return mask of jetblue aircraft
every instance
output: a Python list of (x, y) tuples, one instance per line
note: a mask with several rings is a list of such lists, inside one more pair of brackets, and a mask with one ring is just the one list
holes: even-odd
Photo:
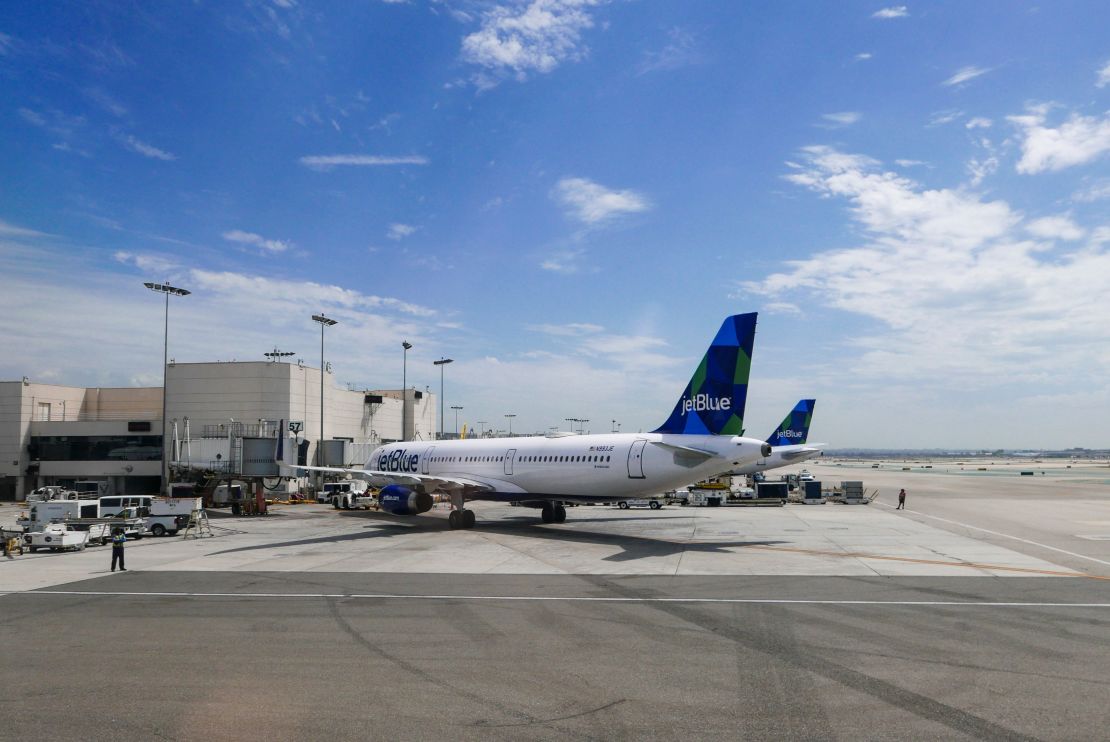
[(741, 436), (757, 314), (734, 315), (725, 320), (667, 421), (650, 433), (590, 434), (559, 433), (543, 436), (422, 442), (410, 441), (382, 445), (372, 453), (365, 469), (283, 466), (283, 470), (332, 472), (366, 479), (382, 488), (378, 497), (381, 509), (396, 515), (414, 515), (428, 511), (433, 505), (432, 493), (448, 494), (454, 507), (448, 519), (451, 529), (474, 527), (475, 515), (464, 504), (472, 499), (511, 502), (540, 509), (543, 523), (560, 523), (566, 520), (565, 503), (618, 501), (662, 492), (769, 457), (772, 444)]
[(815, 403), (814, 399), (800, 401), (782, 422), (778, 428), (766, 441), (771, 447), (770, 455), (734, 469), (729, 473), (735, 475), (748, 474), (782, 467), (797, 463), (820, 454), (824, 444), (816, 444), (806, 445), (811, 420)]

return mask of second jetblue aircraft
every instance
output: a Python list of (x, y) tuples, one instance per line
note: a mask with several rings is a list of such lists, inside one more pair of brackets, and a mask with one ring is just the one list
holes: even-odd
[(469, 499), (514, 502), (541, 509), (543, 523), (562, 522), (567, 518), (564, 503), (617, 501), (662, 492), (754, 462), (771, 454), (771, 444), (741, 435), (756, 323), (756, 313), (731, 316), (725, 320), (668, 419), (653, 432), (579, 435), (563, 433), (545, 436), (397, 443), (381, 446), (372, 453), (365, 469), (294, 467), (298, 470), (326, 471), (360, 477), (383, 486), (378, 501), (382, 509), (395, 515), (414, 515), (431, 509), (435, 492), (449, 495), (454, 506), (449, 518), (451, 528), (470, 528), (475, 524), (474, 512), (464, 507)]
[(814, 399), (800, 400), (776, 430), (766, 441), (773, 448), (770, 455), (731, 470), (730, 474), (736, 475), (749, 474), (799, 463), (822, 453), (821, 448), (826, 444), (820, 443), (807, 445), (807, 439), (815, 403)]

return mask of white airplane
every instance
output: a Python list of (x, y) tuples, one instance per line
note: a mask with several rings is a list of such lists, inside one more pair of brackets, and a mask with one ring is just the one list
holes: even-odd
[(474, 527), (475, 515), (464, 504), (472, 500), (511, 502), (540, 509), (543, 523), (562, 523), (567, 518), (564, 503), (618, 501), (658, 493), (752, 463), (771, 454), (771, 444), (741, 435), (757, 313), (734, 315), (725, 320), (667, 421), (651, 433), (590, 434), (557, 433), (545, 436), (495, 438), (426, 442), (409, 441), (383, 445), (373, 451), (365, 469), (352, 469), (283, 465), (281, 438), (277, 458), (285, 475), (321, 471), (362, 478), (382, 487), (379, 496), (380, 509), (395, 515), (416, 515), (430, 510), (434, 493), (448, 494), (454, 507), (448, 519), (451, 529)]
[(800, 400), (776, 430), (766, 441), (771, 447), (770, 455), (734, 469), (728, 473), (734, 475), (746, 475), (795, 464), (821, 454), (824, 443), (806, 445), (811, 420), (816, 400)]

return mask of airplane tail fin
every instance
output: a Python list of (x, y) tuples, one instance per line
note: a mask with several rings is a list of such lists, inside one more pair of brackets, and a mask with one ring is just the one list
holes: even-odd
[(684, 434), (742, 435), (744, 412), (757, 317), (757, 312), (730, 316), (725, 320), (667, 421), (653, 432), (659, 433)]
[(772, 435), (766, 440), (773, 447), (802, 444), (806, 444), (815, 402), (814, 398), (806, 400), (800, 400)]

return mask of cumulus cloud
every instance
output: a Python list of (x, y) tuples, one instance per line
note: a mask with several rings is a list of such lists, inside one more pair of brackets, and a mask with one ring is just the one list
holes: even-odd
[(974, 117), (966, 122), (965, 127), (968, 129), (985, 128), (989, 128), (993, 125), (991, 119), (982, 117)]
[(922, 384), (943, 377), (950, 387), (954, 379), (969, 388), (994, 384), (997, 378), (1029, 380), (1067, 368), (1102, 369), (1106, 360), (1098, 357), (1110, 339), (1110, 328), (1102, 318), (1110, 315), (1110, 293), (1098, 289), (1110, 280), (1110, 251), (1089, 245), (1072, 252), (1022, 236), (1027, 230), (1050, 240), (1078, 240), (1083, 231), (1065, 215), (1025, 222), (1004, 200), (990, 200), (961, 189), (932, 189), (885, 169), (874, 159), (825, 147), (809, 147), (786, 179), (824, 197), (843, 200), (865, 237), (857, 247), (824, 250), (789, 263), (783, 271), (741, 285), (743, 290), (774, 300), (802, 293), (817, 304), (869, 319), (877, 331), (857, 334), (848, 341), (856, 352), (850, 373), (884, 379), (887, 383), (915, 380)]
[(426, 157), (417, 155), (401, 156), (389, 156), (346, 154), (324, 155), (303, 156), (298, 160), (301, 164), (312, 169), (323, 171), (329, 170), (337, 166), (385, 166), (408, 165), (426, 165), (430, 162)]
[(239, 230), (233, 230), (222, 233), (223, 239), (233, 242), (255, 246), (272, 253), (278, 253), (283, 252), (291, 247), (291, 243), (284, 241), (266, 238), (258, 234)]
[(1096, 86), (1100, 88), (1110, 84), (1110, 61), (1107, 61), (1105, 65), (1098, 71), (1097, 75)]
[(131, 135), (126, 135), (119, 138), (119, 141), (128, 149), (145, 157), (166, 161), (172, 161), (177, 159), (176, 155), (144, 142)]
[(858, 122), (861, 118), (862, 114), (858, 112), (835, 112), (821, 115), (824, 122), (823, 126), (834, 128), (849, 126)]
[(908, 16), (908, 11), (906, 6), (894, 6), (878, 10), (872, 14), (872, 18), (881, 19), (892, 19), (906, 17)]
[[(467, 35), (462, 41), (462, 56), (464, 60), (494, 72), (512, 74), (522, 81), (530, 73), (549, 73), (565, 61), (578, 61), (587, 51), (580, 37), (583, 31), (593, 26), (593, 19), (588, 11), (593, 7), (603, 4), (604, 0), (533, 0), (523, 4), (498, 5), (483, 13), (479, 30)], [(486, 80), (486, 85), (496, 83)]]
[(947, 86), (957, 86), (983, 75), (991, 71), (990, 69), (973, 66), (965, 66), (959, 70), (941, 84)]
[(113, 254), (113, 259), (122, 264), (134, 266), (149, 275), (163, 277), (177, 272), (182, 267), (175, 259), (155, 254), (138, 254), (126, 251), (118, 251)]
[(1024, 226), (1026, 231), (1036, 237), (1053, 240), (1075, 241), (1083, 238), (1086, 232), (1081, 228), (1067, 215), (1056, 215), (1033, 220)]
[(557, 183), (552, 193), (552, 197), (563, 205), (568, 215), (587, 225), (592, 226), (607, 222), (621, 215), (645, 211), (652, 207), (649, 201), (645, 196), (631, 190), (612, 190), (585, 178), (564, 178)]
[(873, 58), (873, 54), (869, 52), (862, 52), (864, 53), (859, 53), (854, 56), (855, 61), (864, 61), (869, 60)]
[(1100, 116), (1084, 116), (1074, 112), (1064, 123), (1055, 128), (1046, 124), (1050, 105), (1043, 104), (1030, 107), (1025, 115), (1007, 117), (1009, 121), (1018, 127), (1022, 139), (1021, 143), (1022, 155), (1017, 165), (1017, 172), (1027, 174), (1034, 174), (1046, 171), (1057, 171), (1093, 161), (1110, 151), (1110, 112)]
[(389, 225), (387, 233), (388, 238), (395, 241), (400, 240), (411, 235), (417, 231), (418, 227), (411, 225), (400, 223), (394, 223)]

